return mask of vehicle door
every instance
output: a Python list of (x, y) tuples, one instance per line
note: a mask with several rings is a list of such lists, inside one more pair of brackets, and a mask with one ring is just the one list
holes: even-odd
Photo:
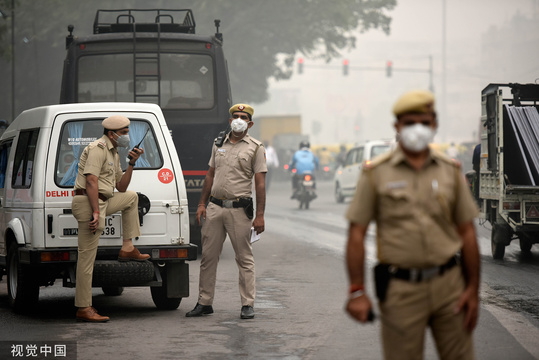
[[(178, 213), (174, 213), (178, 206), (177, 175), (170, 159), (161, 128), (153, 113), (120, 113), (130, 119), (130, 149), (144, 139), (139, 146), (146, 151), (137, 161), (133, 171), (133, 175), (128, 189), (142, 193), (148, 201), (146, 208), (148, 212), (142, 219), (141, 236), (133, 241), (138, 245), (161, 243), (171, 244), (171, 237), (178, 238), (180, 230), (180, 218)], [(105, 113), (79, 114), (63, 114), (56, 117), (53, 127), (49, 155), (49, 163), (55, 165), (48, 167), (46, 178), (46, 200), (45, 215), (49, 225), (47, 229), (47, 246), (77, 246), (78, 224), (71, 211), (71, 204), (73, 197), (73, 189), (78, 171), (79, 156), (87, 145), (103, 136), (102, 120), (115, 113)], [(105, 227), (100, 238), (100, 246), (119, 246), (122, 242), (122, 231), (121, 212), (107, 216)], [(120, 148), (119, 153), (122, 170), (127, 170), (129, 149)], [(179, 180), (184, 181), (180, 173)]]
[(343, 181), (342, 187), (344, 191), (348, 193), (351, 191), (353, 192), (357, 184), (358, 164), (360, 164), (360, 160), (362, 157), (363, 151), (363, 147), (358, 147), (351, 150), (347, 156), (345, 164), (342, 175)]

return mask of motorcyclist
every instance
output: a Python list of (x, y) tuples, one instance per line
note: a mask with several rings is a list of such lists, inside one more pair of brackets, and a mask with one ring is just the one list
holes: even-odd
[(296, 169), (296, 172), (292, 178), (292, 182), (293, 192), (291, 199), (293, 199), (297, 197), (299, 186), (299, 182), (302, 177), (304, 173), (313, 173), (315, 169), (318, 170), (319, 168), (319, 162), (318, 158), (314, 155), (310, 149), (310, 143), (307, 141), (301, 141), (299, 145), (299, 150), (295, 152), (290, 165), (289, 169)]

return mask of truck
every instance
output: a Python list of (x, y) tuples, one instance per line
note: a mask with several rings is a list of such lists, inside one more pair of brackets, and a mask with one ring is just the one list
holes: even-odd
[(477, 178), (479, 189), (477, 201), (480, 209), (479, 217), (491, 224), (491, 248), (493, 259), (503, 260), (505, 247), (518, 238), (522, 253), (529, 253), (533, 245), (539, 242), (539, 84), (491, 83), (481, 91), (481, 145), (479, 171)]
[(0, 277), (7, 275), (7, 291), (9, 302), (17, 313), (35, 309), (41, 287), (53, 285), (59, 279), (66, 288), (76, 287), (76, 266), (78, 254), (78, 223), (72, 213), (72, 204), (80, 154), (87, 145), (103, 136), (102, 120), (115, 114), (130, 118), (130, 148), (118, 148), (122, 170), (128, 167), (127, 151), (140, 142), (139, 147), (146, 150), (135, 164), (129, 189), (138, 192), (138, 208), (141, 235), (133, 239), (134, 245), (143, 253), (150, 255), (150, 259), (142, 262), (119, 262), (118, 257), (123, 237), (121, 212), (105, 217), (105, 227), (100, 237), (93, 273), (93, 287), (101, 287), (105, 295), (120, 295), (127, 286), (148, 287), (155, 305), (160, 309), (176, 309), (183, 298), (189, 296), (189, 261), (197, 259), (197, 247), (190, 243), (187, 193), (179, 159), (161, 109), (153, 104), (109, 102), (54, 105), (25, 110), (10, 125), (0, 139)]
[(220, 20), (215, 20), (216, 32), (213, 36), (196, 34), (196, 25), (193, 12), (189, 9), (120, 9), (116, 10), (97, 10), (93, 26), (93, 34), (84, 36), (73, 36), (74, 26), (68, 26), (69, 33), (66, 38), (66, 50), (61, 87), (60, 103), (125, 101), (157, 104), (161, 107), (183, 166), (184, 181), (188, 192), (191, 240), (201, 248), (200, 228), (196, 223), (196, 212), (215, 137), (228, 126), (228, 110), (232, 105), (231, 91), (226, 60), (223, 51), (223, 34), (219, 32)]

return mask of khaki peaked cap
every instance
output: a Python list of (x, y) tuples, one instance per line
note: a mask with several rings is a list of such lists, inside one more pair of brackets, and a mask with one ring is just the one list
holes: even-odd
[(236, 104), (229, 109), (229, 112), (231, 115), (235, 112), (243, 112), (247, 113), (252, 117), (254, 113), (254, 108), (247, 104)]
[(113, 115), (103, 120), (102, 125), (105, 129), (112, 130), (119, 130), (127, 127), (130, 125), (130, 121), (127, 117), (119, 115)]
[(398, 117), (399, 116), (408, 113), (428, 113), (435, 112), (434, 103), (435, 105), (435, 99), (434, 94), (429, 91), (423, 90), (414, 90), (405, 93), (398, 99), (394, 105), (393, 110), (394, 115)]

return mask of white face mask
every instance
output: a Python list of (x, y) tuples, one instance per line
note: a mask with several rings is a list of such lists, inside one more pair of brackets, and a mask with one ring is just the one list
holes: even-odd
[(407, 126), (403, 127), (400, 134), (400, 141), (404, 148), (410, 151), (415, 152), (420, 152), (424, 150), (428, 147), (428, 144), (432, 142), (435, 134), (435, 130), (429, 126), (427, 126), (420, 124), (414, 124), (416, 125)]
[(123, 135), (119, 135), (116, 133), (115, 133), (118, 137), (116, 140), (118, 147), (129, 148), (130, 139), (128, 134)]
[(245, 131), (247, 129), (248, 125), (249, 124), (245, 121), (241, 119), (237, 118), (232, 120), (231, 125), (232, 130), (237, 133), (241, 133)]

